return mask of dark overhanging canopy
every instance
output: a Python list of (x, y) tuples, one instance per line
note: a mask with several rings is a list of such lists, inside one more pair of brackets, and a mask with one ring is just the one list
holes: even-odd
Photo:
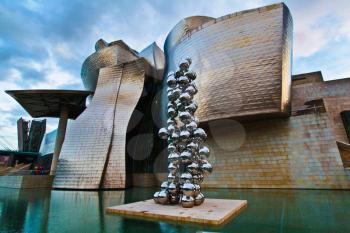
[(59, 122), (57, 132), (54, 152), (51, 165), (50, 175), (55, 175), (59, 155), (64, 141), (67, 123), (68, 119), (76, 119), (86, 108), (86, 98), (93, 93), (90, 91), (64, 90), (7, 90), (6, 93), (13, 97), (33, 118), (42, 117), (54, 117), (59, 118)]
[(86, 98), (90, 95), (94, 93), (90, 91), (70, 90), (6, 90), (5, 92), (15, 99), (33, 118), (44, 117), (60, 117), (61, 109), (64, 106), (68, 111), (68, 118), (73, 119), (77, 118), (86, 108)]

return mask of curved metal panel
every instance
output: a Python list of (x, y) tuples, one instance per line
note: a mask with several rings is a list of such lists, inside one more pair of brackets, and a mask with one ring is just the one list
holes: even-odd
[(141, 58), (135, 61), (123, 64), (122, 77), (117, 99), (114, 117), (114, 121), (112, 141), (107, 163), (104, 177), (102, 183), (102, 188), (125, 188), (126, 184), (126, 148), (126, 136), (128, 124), (132, 114), (139, 100), (142, 93), (145, 79), (145, 60)]
[(155, 42), (150, 45), (141, 51), (138, 55), (141, 57), (145, 58), (152, 68), (151, 77), (155, 78), (156, 81), (161, 82), (163, 77), (164, 70), (165, 64), (165, 57), (163, 51), (159, 48)]
[[(192, 68), (197, 74), (197, 87), (201, 90), (195, 98), (198, 103), (199, 107), (196, 113), (201, 122), (225, 118), (265, 117), (268, 115), (289, 116), (290, 93), (291, 41), (292, 21), (289, 12), (284, 4), (276, 4), (269, 6), (236, 13), (211, 20), (192, 30), (188, 31), (187, 35), (179, 38), (178, 25), (169, 33), (165, 45), (165, 52), (167, 64), (166, 72), (175, 70), (180, 60), (187, 57), (192, 58), (193, 63)], [(166, 100), (166, 93), (163, 93), (163, 100)], [(162, 103), (163, 109), (166, 104)]]
[(88, 57), (84, 62), (82, 66), (81, 73), (81, 77), (84, 85), (87, 90), (94, 91), (96, 87), (97, 79), (99, 75), (99, 69), (105, 67), (113, 65), (120, 64), (134, 60), (138, 58), (137, 52), (128, 47), (124, 42), (120, 40), (109, 43), (104, 42), (103, 40), (97, 41), (95, 46), (97, 51)]
[(169, 33), (165, 41), (164, 48), (169, 48), (174, 46), (177, 44), (192, 31), (198, 28), (205, 23), (211, 21), (215, 20), (214, 18), (205, 16), (191, 16), (193, 17), (188, 17), (184, 19), (177, 23), (174, 27)]
[(112, 139), (113, 127), (113, 120), (115, 112), (115, 107), (122, 75), (122, 69), (117, 69), (113, 67), (100, 68), (98, 81), (95, 93), (91, 103), (85, 111), (74, 121), (69, 124), (61, 151), (53, 187), (58, 188), (91, 189), (97, 189), (99, 188), (109, 148)]

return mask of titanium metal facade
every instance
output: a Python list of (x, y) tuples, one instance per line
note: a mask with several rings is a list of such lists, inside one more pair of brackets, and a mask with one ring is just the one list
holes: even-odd
[[(120, 40), (109, 44), (101, 40), (96, 43), (96, 52), (85, 61), (82, 68), (82, 78), (86, 88), (95, 92), (92, 102), (78, 119), (69, 125), (53, 187), (87, 189), (110, 188), (125, 188), (128, 184), (128, 178), (133, 178), (134, 185), (142, 183), (157, 184), (153, 175), (161, 176), (164, 171), (158, 167), (166, 168), (166, 151), (160, 154), (158, 149), (165, 146), (152, 138), (152, 132), (157, 132), (156, 128), (164, 126), (164, 118), (158, 118), (157, 112), (165, 112), (167, 102), (166, 91), (161, 92), (160, 99), (155, 93), (166, 86), (161, 73), (175, 69), (182, 58), (191, 57), (193, 62), (191, 67), (197, 74), (198, 94), (195, 98), (199, 104), (197, 114), (204, 127), (208, 127), (208, 143), (211, 150), (210, 160), (215, 168), (212, 175), (206, 179), (203, 186), (226, 188), (328, 188), (350, 189), (350, 172), (344, 169), (350, 149), (339, 113), (350, 110), (349, 92), (350, 80), (326, 82), (310, 74), (293, 80), (293, 100), (291, 98), (292, 18), (286, 6), (282, 3), (216, 18), (198, 16), (187, 18), (179, 22), (170, 32), (165, 43), (165, 55), (167, 63), (165, 67), (162, 51), (153, 43), (139, 54)], [(133, 151), (133, 167), (128, 167), (130, 144)], [(309, 100), (319, 103), (318, 99), (322, 99), (323, 106), (310, 106)], [(146, 140), (139, 135), (149, 135)], [(160, 101), (162, 109), (157, 108)], [(342, 148), (337, 147), (340, 140)], [(140, 167), (135, 173), (134, 167)]]
[(86, 90), (94, 91), (96, 87), (99, 71), (101, 68), (113, 65), (122, 64), (134, 60), (138, 58), (137, 52), (128, 47), (122, 40), (115, 41), (111, 43), (108, 43), (101, 39), (97, 41), (95, 46), (96, 52), (89, 56), (84, 62), (82, 66), (81, 73), (81, 77)]
[[(250, 117), (259, 118), (269, 116), (288, 116), (290, 112), (291, 62), (292, 40), (292, 19), (287, 7), (283, 3), (228, 15), (215, 19), (207, 17), (191, 17), (183, 20), (175, 26), (169, 34), (164, 45), (167, 64), (166, 71), (175, 70), (180, 60), (186, 57), (191, 57), (193, 62), (192, 69), (196, 71), (198, 77), (197, 81), (198, 87), (201, 90), (195, 98), (198, 102), (199, 108), (196, 113), (201, 122), (225, 118), (246, 118)], [(166, 92), (162, 98), (166, 101)]]
[[(95, 92), (91, 102), (83, 113), (74, 121), (69, 123), (59, 160), (56, 175), (53, 186), (57, 188), (89, 189), (110, 188), (124, 188), (128, 185), (126, 178), (126, 145), (128, 126), (132, 120), (132, 115), (141, 98), (141, 94), (150, 95), (150, 91), (144, 91), (145, 82), (156, 81), (162, 78), (164, 66), (164, 57), (157, 46), (153, 44), (139, 54), (121, 41), (113, 42), (108, 44), (100, 39), (96, 44), (96, 52), (87, 58), (82, 67), (82, 78), (86, 88)], [(142, 105), (151, 105), (151, 100), (149, 102)]]
[[(289, 116), (290, 79), (292, 39), (292, 20), (287, 8), (283, 3), (253, 10), (236, 13), (215, 19), (210, 17), (198, 16), (187, 18), (179, 22), (169, 34), (165, 43), (165, 55), (168, 65), (164, 67), (165, 59), (162, 51), (154, 43), (139, 53), (131, 48), (122, 41), (108, 43), (102, 40), (97, 41), (94, 53), (85, 60), (82, 67), (81, 76), (86, 89), (95, 92), (90, 105), (76, 120), (68, 125), (66, 137), (62, 149), (54, 184), (55, 188), (74, 188), (87, 189), (110, 188), (123, 188), (127, 186), (127, 163), (128, 125), (140, 101), (144, 101), (142, 105), (152, 105), (152, 109), (139, 107), (143, 112), (142, 126), (130, 133), (135, 139), (146, 130), (152, 134), (156, 126), (160, 127), (157, 102), (161, 102), (163, 109), (159, 112), (165, 111), (166, 93), (163, 93), (159, 101), (153, 98), (157, 87), (144, 92), (147, 77), (153, 77), (152, 86), (162, 85), (163, 70), (174, 70), (179, 60), (185, 57), (191, 57), (193, 62), (192, 68), (198, 75), (197, 83), (201, 91), (195, 96), (200, 106), (196, 114), (202, 122), (218, 119), (237, 117), (259, 117), (267, 115), (278, 115)], [(151, 145), (141, 140), (139, 146), (152, 154), (158, 153), (151, 147), (164, 147), (156, 141)], [(144, 95), (152, 95), (152, 98), (143, 98)], [(133, 161), (133, 166), (139, 163)]]

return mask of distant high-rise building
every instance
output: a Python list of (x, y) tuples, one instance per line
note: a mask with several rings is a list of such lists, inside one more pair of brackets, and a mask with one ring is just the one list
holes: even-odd
[(22, 118), (22, 117), (17, 121), (17, 125), (18, 143), (18, 150), (21, 151), (28, 151), (29, 145), (29, 121)]
[(41, 143), (46, 131), (46, 119), (42, 120), (33, 120), (31, 121), (21, 118), (17, 121), (18, 145), (18, 150), (21, 151), (39, 152)]
[(28, 151), (33, 152), (39, 152), (41, 143), (45, 134), (46, 128), (46, 119), (42, 119), (44, 120), (32, 120), (30, 125), (29, 136)]

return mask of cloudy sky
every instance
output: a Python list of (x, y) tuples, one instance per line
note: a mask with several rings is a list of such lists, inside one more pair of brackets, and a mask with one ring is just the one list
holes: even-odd
[[(16, 120), (21, 116), (30, 118), (18, 104), (2, 91), (9, 89), (45, 88), (56, 89), (83, 89), (80, 79), (80, 68), (84, 59), (94, 51), (94, 44), (100, 37), (110, 42), (121, 38), (134, 49), (140, 50), (154, 41), (162, 48), (165, 37), (171, 28), (182, 18), (195, 15), (203, 15), (217, 17), (238, 11), (262, 6), (278, 2), (271, 0), (178, 0), (174, 1), (158, 0), (143, 1), (139, 0), (109, 0), (99, 1), (77, 0), (62, 1), (56, 0), (23, 0), (19, 1), (9, 0), (2, 0), (0, 4), (0, 142), (4, 143), (4, 138), (15, 148), (17, 144), (16, 133)], [(302, 73), (321, 70), (326, 80), (350, 77), (350, 0), (291, 0), (285, 2), (290, 9), (294, 20), (294, 55), (293, 74)], [(49, 120), (48, 131), (54, 129), (57, 125), (56, 120)]]

